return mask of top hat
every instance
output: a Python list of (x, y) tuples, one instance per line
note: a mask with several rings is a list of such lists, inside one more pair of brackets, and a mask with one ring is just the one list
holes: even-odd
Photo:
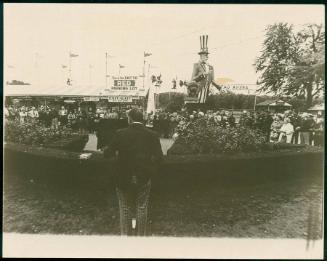
[(200, 47), (201, 49), (199, 53), (198, 51), (199, 56), (201, 54), (209, 54), (207, 45), (208, 43), (208, 35), (204, 35), (200, 36)]

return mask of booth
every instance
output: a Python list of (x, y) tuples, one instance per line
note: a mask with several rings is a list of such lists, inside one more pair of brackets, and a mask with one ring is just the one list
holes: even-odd
[(51, 85), (46, 86), (42, 85), (5, 85), (4, 89), (5, 103), (7, 105), (20, 106), (51, 106), (59, 109), (61, 106), (65, 106), (69, 110), (77, 109), (79, 106), (82, 110), (95, 112), (97, 111), (105, 113), (116, 112), (121, 115), (124, 115), (125, 111), (134, 107), (145, 109), (146, 103), (145, 99), (146, 91), (139, 76), (112, 76), (109, 81), (108, 87), (102, 86), (69, 86), (65, 85), (61, 86)]
[(272, 100), (267, 100), (263, 102), (256, 104), (255, 108), (258, 110), (262, 110), (270, 112), (275, 112), (273, 113), (283, 112), (292, 108), (292, 105), (279, 99), (276, 99)]

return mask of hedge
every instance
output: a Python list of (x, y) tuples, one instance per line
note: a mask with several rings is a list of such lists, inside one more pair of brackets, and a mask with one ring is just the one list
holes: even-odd
[[(322, 179), (324, 154), (322, 149), (311, 147), (306, 147), (299, 150), (269, 151), (257, 153), (241, 153), (230, 155), (226, 154), (220, 155), (195, 155), (165, 156), (164, 161), (160, 169), (160, 173), (154, 177), (154, 183), (157, 189), (167, 190), (167, 188), (179, 191), (185, 188), (198, 188), (205, 183), (222, 180), (229, 182), (234, 185), (250, 185), (256, 182), (267, 182), (271, 180), (297, 178), (310, 175)], [(37, 180), (70, 188), (76, 187), (90, 189), (108, 188), (113, 186), (113, 177), (112, 161), (103, 158), (102, 153), (94, 152), (89, 160), (80, 160), (78, 153), (46, 148), (13, 144), (4, 144), (4, 162), (5, 180), (18, 175), (24, 178)]]

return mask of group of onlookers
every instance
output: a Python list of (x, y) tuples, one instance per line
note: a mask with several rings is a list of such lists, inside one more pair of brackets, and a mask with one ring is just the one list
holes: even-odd
[(42, 106), (37, 107), (33, 106), (6, 106), (4, 109), (5, 120), (18, 120), (22, 124), (27, 123), (40, 124), (46, 127), (54, 129), (59, 129), (65, 127), (71, 128), (82, 133), (90, 132), (94, 131), (94, 122), (95, 116), (91, 109), (90, 111), (82, 110), (80, 106), (76, 109), (69, 109), (62, 105), (59, 109), (55, 107), (40, 105)]
[(220, 126), (225, 127), (233, 127), (240, 126), (259, 130), (266, 135), (266, 141), (275, 142), (280, 142), (298, 144), (305, 144), (310, 145), (323, 146), (324, 123), (324, 119), (321, 113), (314, 115), (307, 113), (297, 113), (293, 111), (286, 111), (283, 113), (272, 113), (264, 111), (244, 111), (239, 115), (234, 115), (234, 111), (222, 110), (215, 111), (209, 110), (204, 113), (200, 110), (189, 112), (183, 108), (181, 111), (171, 113), (162, 111), (158, 111), (154, 114), (149, 114), (147, 118), (147, 125), (152, 127), (156, 131), (164, 138), (171, 138), (175, 134), (177, 126), (186, 122), (195, 120), (200, 117), (203, 117), (209, 120), (214, 121)]
[[(190, 112), (183, 108), (181, 111), (171, 113), (160, 110), (153, 114), (148, 115), (146, 124), (150, 126), (164, 138), (171, 138), (175, 134), (179, 124), (194, 120), (203, 117), (210, 121), (213, 121), (223, 127), (232, 127), (241, 126), (259, 130), (265, 134), (267, 141), (323, 146), (324, 124), (324, 119), (321, 113), (314, 115), (307, 113), (297, 113), (293, 111), (286, 111), (283, 113), (271, 113), (263, 111), (256, 112), (248, 111), (244, 111), (240, 114), (234, 115), (233, 111), (223, 110), (214, 111), (210, 110), (203, 112), (200, 110)], [(64, 127), (71, 128), (83, 134), (88, 133), (94, 133), (97, 129), (98, 124), (101, 119), (121, 119), (126, 118), (126, 113), (111, 109), (99, 109), (93, 111), (91, 107), (86, 110), (79, 107), (73, 109), (69, 109), (64, 106), (59, 108), (42, 105), (38, 107), (30, 106), (23, 106), (19, 107), (15, 106), (6, 106), (4, 109), (4, 115), (6, 120), (17, 120), (22, 124), (29, 122), (42, 124), (47, 127), (57, 129)]]
[(304, 113), (300, 114), (292, 111), (287, 111), (282, 114), (273, 114), (273, 121), (271, 125), (270, 140), (272, 142), (282, 142), (298, 144), (303, 144), (319, 146), (323, 146), (324, 126), (324, 119), (321, 113), (314, 115), (308, 113)]

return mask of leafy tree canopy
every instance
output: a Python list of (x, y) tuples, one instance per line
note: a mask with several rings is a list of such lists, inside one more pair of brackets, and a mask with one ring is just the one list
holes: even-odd
[(293, 26), (286, 23), (278, 23), (267, 27), (265, 38), (260, 56), (256, 60), (254, 65), (257, 73), (259, 73), (259, 78), (258, 83), (261, 87), (260, 90), (273, 93), (277, 95), (289, 95), (306, 99), (306, 107), (311, 106), (314, 97), (324, 92), (325, 80), (325, 32), (322, 25), (310, 24), (305, 26), (298, 33), (294, 32)]

